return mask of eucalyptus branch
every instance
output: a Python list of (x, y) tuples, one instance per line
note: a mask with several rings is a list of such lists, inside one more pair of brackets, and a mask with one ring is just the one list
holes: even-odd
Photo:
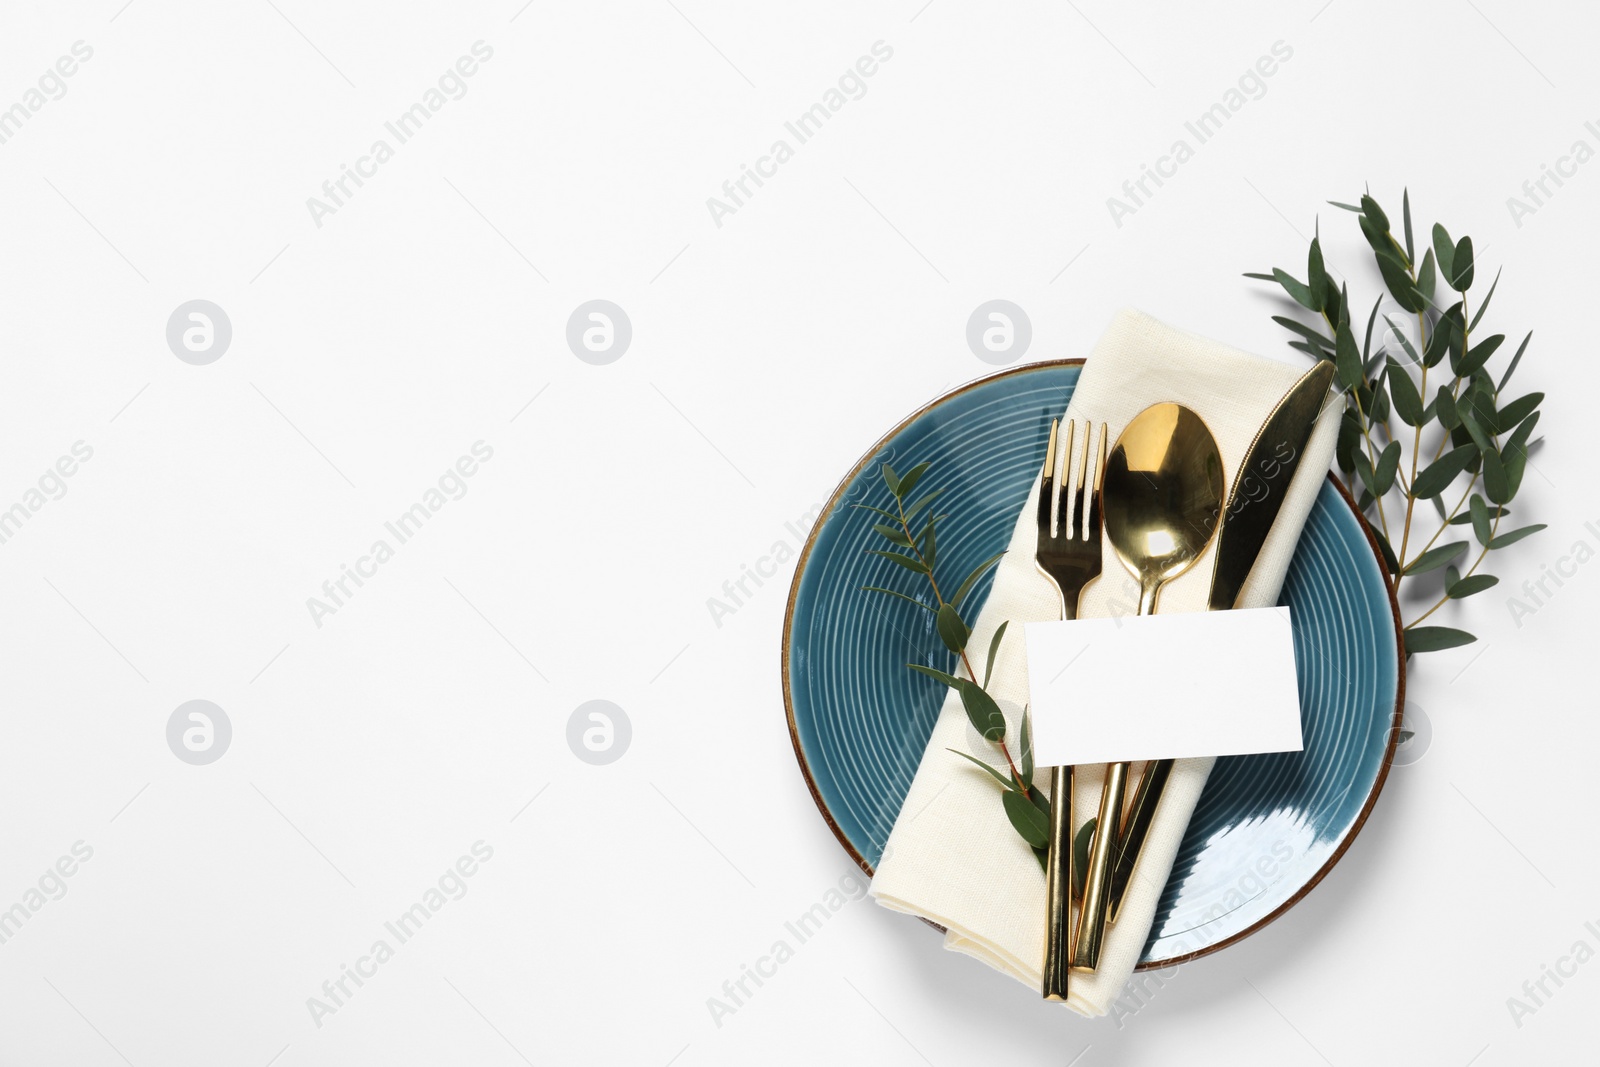
[[(1537, 523), (1501, 534), (1500, 524), (1521, 484), (1543, 393), (1533, 393), (1502, 403), (1501, 395), (1532, 338), (1527, 334), (1495, 383), (1486, 367), (1506, 337), (1498, 333), (1473, 344), (1473, 334), (1497, 289), (1499, 274), (1472, 315), (1469, 296), (1476, 268), (1470, 236), (1453, 242), (1443, 225), (1435, 225), (1420, 261), (1414, 250), (1409, 194), (1403, 198), (1403, 244), (1392, 230), (1386, 213), (1369, 194), (1355, 204), (1331, 203), (1356, 215), (1388, 299), (1418, 320), (1417, 346), (1399, 334), (1405, 362), (1385, 344), (1372, 352), (1372, 331), (1383, 297), (1374, 306), (1360, 347), (1350, 326), (1349, 288), (1334, 285), (1324, 261), (1319, 232), (1310, 245), (1305, 283), (1282, 269), (1246, 276), (1276, 283), (1299, 305), (1319, 316), (1328, 333), (1281, 315), (1273, 318), (1296, 335), (1290, 345), (1314, 357), (1333, 361), (1347, 401), (1336, 454), (1339, 471), (1362, 511), (1377, 520), (1375, 534), (1396, 594), (1403, 580), (1444, 568), (1443, 597), (1404, 627), (1407, 654), (1455, 647), (1476, 640), (1471, 633), (1447, 626), (1418, 626), (1451, 600), (1461, 600), (1493, 586), (1499, 579), (1478, 571), (1488, 554), (1545, 528)], [(1416, 503), (1427, 498), (1440, 513), (1440, 525), (1413, 554), (1411, 538), (1417, 523)], [(1469, 520), (1480, 550), (1464, 574), (1454, 564), (1470, 545), (1465, 539), (1438, 544), (1444, 532)], [(1404, 505), (1398, 553), (1394, 551), (1384, 501), (1397, 491)], [(1429, 373), (1447, 362), (1450, 378), (1429, 398)], [(1446, 512), (1442, 496), (1463, 477), (1466, 484), (1455, 507)], [(1460, 298), (1445, 309), (1433, 301), (1440, 281)], [(1424, 431), (1435, 424), (1442, 432), (1430, 458), (1424, 455)], [(1394, 416), (1412, 431), (1405, 442), (1390, 427)], [(1419, 365), (1416, 379), (1407, 367), (1411, 361)]]

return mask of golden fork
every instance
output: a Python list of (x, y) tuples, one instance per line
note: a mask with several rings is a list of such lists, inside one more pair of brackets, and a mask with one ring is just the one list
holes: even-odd
[[(1075, 420), (1067, 422), (1064, 454), (1057, 454), (1058, 420), (1052, 423), (1042, 477), (1037, 516), (1036, 566), (1058, 587), (1062, 619), (1075, 619), (1083, 589), (1100, 575), (1102, 567), (1101, 486), (1105, 469), (1107, 428), (1102, 422), (1092, 488), (1088, 483), (1090, 451), (1093, 443), (1093, 423), (1085, 420), (1081, 460), (1072, 474)], [(1071, 955), (1071, 883), (1073, 768), (1057, 766), (1052, 771), (1049, 853), (1046, 867), (1047, 921), (1043, 997), (1063, 1001), (1067, 996)]]

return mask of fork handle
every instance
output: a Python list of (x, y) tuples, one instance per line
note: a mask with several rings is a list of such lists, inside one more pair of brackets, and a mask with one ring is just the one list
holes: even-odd
[(1154, 816), (1173, 767), (1173, 761), (1168, 758), (1147, 763), (1127, 813), (1112, 876), (1109, 915), (1110, 921), (1115, 922), (1143, 845), (1153, 823)]
[(1048, 855), (1046, 865), (1047, 922), (1043, 986), (1043, 996), (1050, 1001), (1067, 999), (1071, 958), (1071, 860), (1073, 849), (1073, 767), (1057, 765), (1051, 772), (1051, 802)]

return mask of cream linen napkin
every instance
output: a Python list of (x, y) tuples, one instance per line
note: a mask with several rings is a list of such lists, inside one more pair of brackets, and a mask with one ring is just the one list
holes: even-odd
[[(1038, 990), (1042, 982), (1045, 879), (1031, 851), (1008, 824), (993, 779), (947, 749), (962, 750), (995, 765), (997, 753), (970, 727), (959, 698), (948, 695), (871, 885), (871, 894), (885, 907), (923, 916), (947, 928), (946, 947), (976, 957)], [(1141, 313), (1125, 309), (1116, 316), (1081, 372), (1067, 415), (1109, 424), (1109, 441), (1143, 408), (1163, 400), (1186, 404), (1203, 417), (1219, 444), (1230, 491), (1238, 466), (1256, 433), (1303, 369), (1258, 357), (1168, 327)], [(1175, 766), (1119, 917), (1108, 933), (1098, 972), (1072, 976), (1068, 1005), (1082, 1015), (1102, 1016), (1127, 982), (1139, 958), (1178, 847), (1214, 759), (1182, 759)], [(990, 689), (1008, 716), (1012, 747), (1029, 690), (1022, 624), (1059, 618), (1059, 602), (1053, 585), (1035, 569), (1037, 478), (974, 627), (969, 647), (986, 652), (996, 627), (1009, 620)], [(1341, 405), (1331, 403), (1324, 410), (1242, 596), (1242, 607), (1274, 605), (1296, 543), (1332, 459)], [(1082, 617), (1137, 614), (1138, 588), (1105, 540), (1103, 575), (1085, 590)], [(1162, 588), (1160, 612), (1205, 610), (1213, 568), (1214, 542), (1191, 570)], [(1076, 774), (1075, 813), (1080, 824), (1097, 811), (1104, 768), (1087, 766)], [(1035, 784), (1048, 790), (1049, 772), (1040, 767)]]

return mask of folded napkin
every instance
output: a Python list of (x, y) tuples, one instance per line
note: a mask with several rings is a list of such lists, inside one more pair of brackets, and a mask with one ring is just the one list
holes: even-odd
[[(871, 886), (871, 893), (883, 906), (927, 918), (947, 928), (946, 947), (978, 958), (1037, 990), (1041, 987), (1044, 940), (1044, 877), (1034, 856), (1005, 819), (996, 782), (948, 749), (963, 751), (996, 765), (999, 756), (971, 727), (953, 691), (944, 704)], [(1107, 423), (1110, 442), (1146, 406), (1167, 401), (1185, 404), (1203, 417), (1219, 445), (1230, 490), (1243, 455), (1274, 407), (1303, 371), (1167, 327), (1142, 313), (1124, 310), (1117, 315), (1082, 370), (1066, 416)], [(1118, 918), (1109, 930), (1097, 972), (1072, 976), (1068, 1006), (1086, 1016), (1104, 1015), (1127, 981), (1141, 953), (1179, 844), (1214, 761), (1208, 758), (1177, 761)], [(990, 688), (1011, 723), (1012, 752), (1029, 689), (1022, 624), (1060, 618), (1055, 587), (1035, 569), (1037, 478), (996, 573), (992, 590), (973, 626), (970, 647), (986, 653), (996, 627), (1009, 620)], [(1241, 595), (1241, 607), (1274, 605), (1298, 538), (1332, 459), (1341, 405), (1329, 404), (1322, 412), (1276, 521)], [(1106, 540), (1102, 576), (1085, 590), (1080, 615), (1086, 618), (1137, 614), (1138, 588)], [(1214, 563), (1215, 541), (1190, 571), (1162, 587), (1159, 612), (1205, 611)], [(1079, 767), (1075, 776), (1075, 814), (1080, 824), (1098, 811), (1104, 767)], [(1049, 771), (1039, 767), (1034, 785), (1048, 791)]]

